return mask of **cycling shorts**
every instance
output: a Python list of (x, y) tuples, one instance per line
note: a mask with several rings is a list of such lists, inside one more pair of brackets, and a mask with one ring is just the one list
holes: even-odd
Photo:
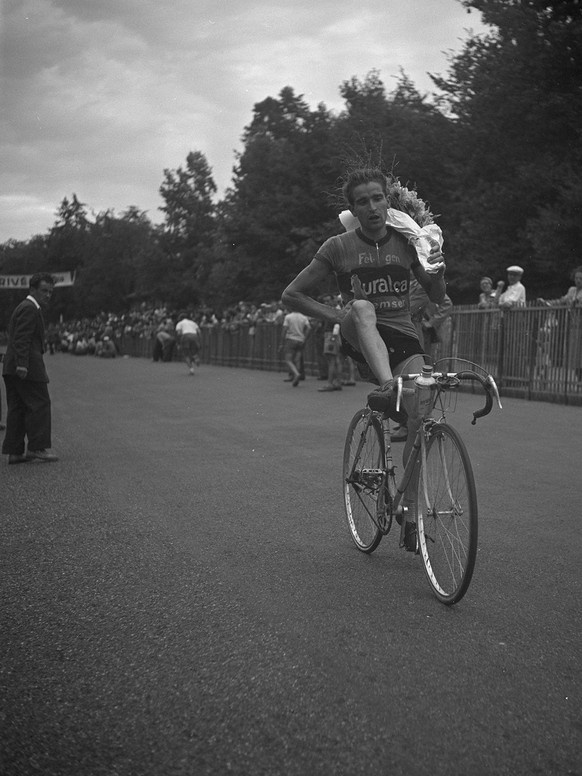
[[(393, 373), (400, 363), (415, 355), (426, 355), (418, 339), (402, 333), (395, 329), (378, 323), (377, 329), (388, 350), (390, 366)], [(341, 340), (342, 344), (341, 351), (344, 356), (352, 358), (356, 363), (360, 375), (364, 380), (378, 384), (379, 382), (375, 377), (362, 354), (356, 349), (342, 336)]]

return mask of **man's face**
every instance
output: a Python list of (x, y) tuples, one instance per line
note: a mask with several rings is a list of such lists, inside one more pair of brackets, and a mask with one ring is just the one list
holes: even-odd
[(377, 182), (370, 182), (365, 184), (361, 184), (355, 187), (353, 191), (353, 203), (352, 212), (359, 220), (364, 233), (375, 237), (385, 233), (388, 205), (387, 200), (381, 185)]
[(508, 284), (511, 285), (515, 284), (520, 278), (521, 277), (519, 273), (509, 272), (508, 275)]
[(30, 295), (32, 295), (41, 306), (47, 306), (50, 301), (54, 288), (52, 284), (45, 281), (41, 281), (38, 287), (30, 290)]

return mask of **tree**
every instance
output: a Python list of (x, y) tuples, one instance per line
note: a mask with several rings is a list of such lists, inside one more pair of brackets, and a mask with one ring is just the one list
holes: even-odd
[(82, 266), (77, 273), (75, 288), (76, 302), (82, 313), (94, 315), (102, 311), (120, 312), (126, 310), (136, 295), (137, 281), (143, 256), (149, 254), (151, 244), (155, 241), (155, 230), (145, 213), (132, 206), (119, 217), (111, 210), (99, 213), (89, 230), (86, 246), (86, 256)]
[(174, 241), (182, 248), (196, 246), (202, 242), (211, 240), (214, 227), (214, 209), (213, 196), (217, 191), (210, 168), (204, 155), (200, 151), (188, 153), (185, 169), (179, 166), (175, 171), (164, 169), (164, 180), (159, 190), (166, 204), (160, 208), (165, 214), (166, 230)]
[[(432, 79), (445, 94), (458, 128), (458, 143), (465, 170), (456, 179), (457, 235), (471, 261), (488, 274), (504, 276), (507, 264), (520, 263), (526, 268), (528, 288), (548, 288), (548, 271), (552, 268), (551, 291), (557, 291), (567, 283), (568, 271), (577, 260), (582, 234), (582, 224), (575, 225), (566, 214), (582, 210), (580, 179), (582, 111), (582, 27), (580, 3), (567, 0), (546, 3), (542, 0), (463, 0), (464, 6), (481, 11), (484, 21), (494, 28), (485, 37), (471, 37), (460, 54), (452, 58), (449, 75)], [(552, 247), (539, 238), (542, 234), (553, 238)]]
[(194, 303), (199, 295), (200, 289), (206, 282), (210, 269), (212, 245), (216, 227), (215, 208), (213, 197), (217, 189), (205, 156), (200, 151), (188, 153), (185, 168), (178, 167), (175, 171), (164, 169), (164, 180), (160, 188), (160, 193), (166, 204), (160, 208), (165, 214), (165, 227), (161, 240), (162, 250), (168, 254), (164, 263), (166, 268), (165, 278), (171, 285), (176, 302), (181, 305)]
[(239, 155), (232, 185), (221, 206), (221, 229), (224, 236), (222, 262), (228, 271), (213, 273), (223, 277), (237, 297), (258, 301), (279, 297), (283, 288), (299, 268), (296, 262), (302, 243), (326, 221), (333, 217), (333, 206), (325, 192), (337, 171), (331, 134), (333, 122), (323, 104), (311, 111), (301, 95), (296, 95), (291, 87), (284, 87), (276, 100), (270, 97), (254, 106), (253, 117), (243, 134), (244, 151)]
[(389, 108), (383, 83), (380, 78), (378, 70), (371, 70), (362, 82), (355, 76), (348, 81), (343, 82), (339, 91), (346, 104), (346, 113), (355, 132), (359, 133), (363, 142), (366, 143), (369, 139), (373, 143), (377, 142), (389, 120), (388, 113)]
[(57, 219), (51, 231), (58, 231), (69, 230), (82, 231), (86, 230), (89, 224), (86, 207), (84, 203), (80, 203), (75, 193), (70, 201), (65, 197), (62, 201), (56, 213)]
[(75, 271), (81, 265), (85, 254), (86, 240), (89, 233), (90, 225), (85, 204), (80, 202), (74, 193), (71, 200), (64, 197), (56, 213), (56, 220), (49, 233), (48, 244), (48, 258), (49, 270), (62, 271)]

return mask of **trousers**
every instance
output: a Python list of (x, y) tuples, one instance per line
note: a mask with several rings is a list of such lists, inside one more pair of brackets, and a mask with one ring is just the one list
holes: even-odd
[(25, 439), (28, 439), (28, 449), (33, 451), (51, 448), (51, 404), (47, 383), (21, 379), (13, 375), (4, 375), (6, 390), (7, 413), (6, 418), (6, 429), (2, 447), (2, 454), (21, 455), (25, 453)]

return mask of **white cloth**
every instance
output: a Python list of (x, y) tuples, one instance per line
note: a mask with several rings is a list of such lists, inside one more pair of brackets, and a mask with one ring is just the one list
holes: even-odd
[(505, 292), (500, 295), (498, 304), (502, 307), (521, 307), (526, 305), (526, 292), (525, 288), (521, 282), (517, 280), (516, 284), (509, 285)]
[(199, 334), (200, 330), (197, 323), (189, 319), (186, 318), (181, 320), (177, 323), (175, 328), (176, 332), (180, 335), (189, 334)]
[(300, 312), (292, 312), (284, 316), (283, 327), (285, 330), (285, 338), (300, 342), (304, 342), (311, 327), (309, 318)]
[(558, 302), (561, 303), (565, 303), (571, 306), (576, 306), (582, 305), (582, 288), (578, 288), (575, 286), (571, 286), (568, 291)]
[[(420, 261), (424, 269), (429, 273), (436, 273), (439, 268), (443, 266), (443, 262), (429, 264), (428, 260), (431, 250), (436, 242), (442, 250), (443, 242), (442, 230), (434, 223), (421, 228), (408, 214), (392, 208), (388, 208), (386, 224), (406, 236), (416, 249)], [(359, 219), (348, 210), (340, 212), (339, 218), (346, 231), (354, 230), (360, 226)]]

